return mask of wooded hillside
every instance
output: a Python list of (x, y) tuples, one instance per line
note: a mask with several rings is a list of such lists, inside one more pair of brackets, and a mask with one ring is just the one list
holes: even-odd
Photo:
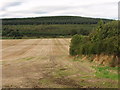
[[(70, 37), (76, 34), (85, 35), (87, 35), (94, 30), (92, 29), (95, 28), (100, 19), (93, 18), (89, 18), (73, 16), (54, 16), (52, 17), (44, 17), (28, 18), (15, 18), (7, 19), (3, 19), (3, 33), (2, 35), (4, 39), (4, 37), (15, 38), (25, 38), (23, 37), (31, 38), (50, 37)], [(105, 23), (112, 21), (113, 20), (102, 19), (104, 24)]]

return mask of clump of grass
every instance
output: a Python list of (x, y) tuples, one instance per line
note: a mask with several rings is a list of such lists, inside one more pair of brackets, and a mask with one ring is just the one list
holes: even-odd
[(103, 78), (107, 78), (115, 80), (120, 79), (118, 76), (120, 74), (111, 72), (109, 71), (114, 71), (118, 72), (116, 71), (120, 68), (116, 67), (92, 67), (97, 71), (95, 73), (96, 77)]
[(78, 59), (73, 59), (73, 61), (81, 61)]
[(78, 55), (74, 57), (73, 60), (73, 61), (77, 61), (80, 62), (78, 61), (83, 62), (82, 58), (84, 57), (82, 56), (78, 56)]
[(29, 57), (31, 58), (26, 58), (26, 60), (30, 60), (34, 58), (35, 57)]
[(63, 70), (65, 71), (62, 70), (60, 70), (56, 72), (56, 74), (58, 77), (62, 77), (67, 76), (71, 74), (71, 72), (67, 71)]
[(35, 57), (26, 57), (28, 58), (24, 58), (22, 59), (28, 61), (33, 59)]
[(115, 57), (109, 62), (109, 66), (114, 67), (118, 65), (118, 61), (116, 57)]
[(43, 85), (47, 85), (51, 83), (52, 82), (48, 79), (42, 79), (38, 82)]

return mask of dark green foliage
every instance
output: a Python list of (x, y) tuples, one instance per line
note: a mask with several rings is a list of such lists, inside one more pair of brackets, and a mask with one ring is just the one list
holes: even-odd
[(76, 55), (79, 53), (78, 49), (79, 51), (79, 46), (81, 42), (81, 38), (82, 39), (80, 35), (74, 35), (71, 41), (70, 50), (70, 54), (72, 55)]
[(73, 35), (77, 34), (78, 33), (77, 30), (73, 30), (75, 29), (71, 30), (70, 34)]
[(42, 37), (62, 37), (60, 36), (66, 37), (71, 36), (76, 34), (87, 35), (91, 32), (93, 27), (96, 27), (96, 25), (76, 25), (78, 24), (74, 25), (70, 24), (71, 25), (68, 24), (64, 25), (3, 25), (3, 30), (2, 30), (3, 32), (3, 36), (9, 36), (4, 33), (7, 33), (12, 30), (19, 30), (20, 33), (25, 37), (30, 37), (28, 38), (35, 37), (37, 38)]
[(86, 50), (85, 49), (87, 48), (80, 48), (82, 47), (86, 47), (87, 45), (88, 44), (84, 45), (84, 44), (88, 38), (87, 36), (84, 36), (76, 34), (76, 36), (75, 34), (71, 40), (70, 49), (70, 54), (73, 55), (78, 55), (83, 53), (87, 53), (85, 52)]
[[(100, 55), (98, 54), (104, 54), (111, 55), (120, 56), (119, 53), (120, 55), (120, 48), (118, 42), (119, 44), (120, 40), (118, 37), (120, 36), (119, 32), (120, 34), (120, 29), (118, 29), (118, 21), (114, 21), (106, 24), (104, 24), (101, 20), (98, 26), (94, 32), (89, 35), (90, 36), (86, 38), (86, 37), (79, 35), (77, 35), (73, 36), (72, 41), (71, 39), (70, 54), (73, 55), (77, 55), (82, 54), (87, 55), (96, 54)], [(78, 37), (80, 38), (78, 41)], [(74, 43), (75, 41), (76, 43)], [(77, 42), (76, 41), (77, 39)], [(76, 51), (78, 52), (75, 52)]]
[(7, 37), (13, 37), (15, 39), (20, 39), (24, 36), (18, 31), (20, 30), (14, 30), (10, 29), (10, 30), (5, 29), (2, 34), (3, 38), (4, 36)]
[[(44, 24), (48, 25), (53, 24), (97, 24), (100, 19), (96, 18), (92, 19), (94, 18), (89, 18), (74, 16), (52, 16), (50, 17), (43, 17), (29, 18), (17, 18), (7, 19), (3, 19), (3, 25), (29, 25), (27, 24), (32, 25), (38, 25), (43, 24), (44, 26)], [(103, 19), (105, 24), (107, 22), (110, 21), (111, 21), (111, 20)]]

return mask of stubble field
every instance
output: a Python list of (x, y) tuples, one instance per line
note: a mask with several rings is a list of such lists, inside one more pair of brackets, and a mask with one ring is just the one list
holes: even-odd
[(117, 87), (117, 80), (105, 79), (95, 77), (94, 72), (96, 71), (91, 66), (96, 65), (86, 61), (77, 61), (72, 57), (69, 54), (69, 52), (70, 38), (53, 38), (51, 39), (31, 39), (11, 40), (2, 40), (2, 71), (3, 77), (2, 75), (3, 83), (3, 87), (10, 87), (15, 88), (13, 87), (22, 88), (85, 88), (92, 87), (90, 88), (99, 87), (104, 87), (102, 88), (111, 87)]

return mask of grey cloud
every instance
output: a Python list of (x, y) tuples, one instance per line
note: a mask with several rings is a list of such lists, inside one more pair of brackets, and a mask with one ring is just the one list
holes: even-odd
[(118, 20), (120, 20), (120, 0), (118, 3)]
[(22, 4), (22, 2), (9, 2), (5, 4), (0, 10), (4, 11), (5, 10), (10, 7), (12, 7), (17, 6)]
[[(34, 7), (29, 9), (29, 10), (20, 10), (20, 11), (14, 11), (12, 13), (24, 13), (24, 14), (48, 14), (52, 12), (66, 11), (70, 9), (72, 9), (76, 7), (70, 7), (70, 6), (39, 6), (39, 7)], [(10, 13), (11, 13), (11, 12)]]
[(45, 14), (49, 12), (40, 11), (36, 11), (32, 13), (39, 14)]
[(75, 7), (69, 6), (39, 6), (37, 7), (32, 8), (32, 10), (37, 10), (35, 11), (39, 10), (38, 11), (40, 10), (49, 12), (52, 11), (63, 10), (67, 10)]

